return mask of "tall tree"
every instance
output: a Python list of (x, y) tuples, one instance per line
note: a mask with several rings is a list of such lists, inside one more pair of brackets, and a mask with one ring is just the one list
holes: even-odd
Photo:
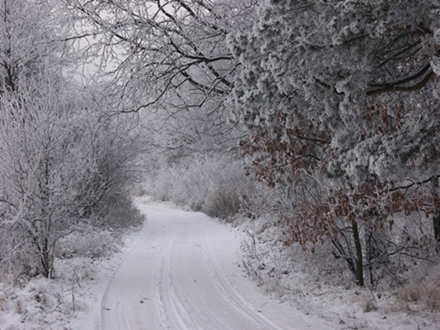
[(349, 222), (355, 254), (351, 262), (357, 283), (363, 285), (363, 252), (359, 226), (367, 221), (375, 228), (382, 228), (387, 219), (390, 226), (394, 222), (392, 214), (401, 211), (410, 212), (420, 210), (435, 214), (437, 208), (431, 183), (435, 183), (440, 173), (437, 160), (439, 116), (437, 104), (439, 40), (438, 41), (440, 3), (436, 1), (335, 1), (311, 0), (307, 1), (273, 1), (261, 15), (260, 20), (251, 31), (231, 37), (230, 46), (242, 65), (241, 73), (235, 84), (232, 99), (235, 104), (234, 120), (245, 124), (250, 130), (247, 138), (241, 142), (243, 153), (251, 159), (249, 169), (255, 176), (271, 185), (302, 182), (301, 176), (316, 178), (321, 182), (323, 175), (332, 179), (323, 185), (328, 191), (328, 197), (319, 201), (310, 196), (311, 207), (301, 206), (297, 230), (310, 233), (297, 235), (297, 240), (316, 241), (313, 236), (334, 238), (339, 231), (335, 223), (342, 218)]

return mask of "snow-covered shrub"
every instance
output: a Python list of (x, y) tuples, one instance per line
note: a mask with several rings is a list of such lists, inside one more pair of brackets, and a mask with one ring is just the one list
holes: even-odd
[(120, 194), (116, 191), (105, 196), (96, 205), (92, 210), (93, 214), (91, 221), (95, 226), (102, 228), (109, 228), (117, 233), (122, 234), (124, 228), (136, 227), (142, 224), (144, 217), (134, 205), (132, 199), (127, 191), (123, 190)]
[(405, 311), (423, 310), (440, 311), (440, 268), (436, 266), (432, 271), (423, 281), (411, 282), (397, 290), (398, 306)]
[(221, 186), (211, 193), (205, 202), (202, 208), (203, 212), (212, 217), (220, 218), (225, 219), (234, 215), (237, 213), (241, 206), (241, 197), (240, 192), (236, 190), (238, 187), (230, 186)]
[(108, 256), (117, 250), (118, 245), (118, 241), (113, 233), (109, 231), (95, 228), (97, 227), (88, 226), (75, 231), (67, 236), (62, 238), (58, 241), (57, 248), (55, 252), (55, 256), (62, 259), (75, 257), (77, 256), (95, 258)]
[(94, 258), (107, 257), (118, 250), (118, 246), (122, 245), (121, 238), (128, 228), (137, 227), (143, 223), (144, 217), (133, 204), (131, 199), (126, 194), (106, 196), (94, 209), (94, 215), (90, 217), (89, 223), (78, 227), (68, 235), (63, 237), (58, 240), (55, 252), (55, 256), (62, 259), (76, 257), (85, 257)]
[(157, 198), (163, 200), (169, 200), (180, 204), (189, 206), (194, 210), (203, 212), (215, 217), (222, 218), (226, 218), (232, 216), (237, 213), (242, 206), (244, 200), (248, 198), (251, 191), (251, 185), (245, 176), (242, 169), (241, 162), (232, 160), (228, 157), (218, 155), (216, 156), (198, 156), (186, 161), (182, 161), (159, 171), (148, 187), (146, 192)]
[[(292, 235), (301, 235), (301, 229), (296, 226), (298, 216), (291, 203), (299, 204), (308, 202), (301, 195), (302, 189), (288, 188), (269, 188), (262, 184), (255, 184), (252, 197), (245, 214), (248, 218), (249, 241), (244, 245), (248, 258), (248, 271), (261, 286), (276, 287), (284, 276), (285, 266), (279, 266), (292, 264), (296, 270), (321, 278), (327, 283), (348, 288), (355, 284), (354, 263), (356, 258), (350, 223), (343, 219), (332, 222), (339, 233), (331, 238), (317, 236), (315, 243), (302, 246), (291, 239)], [(398, 287), (412, 281), (423, 279), (439, 261), (439, 256), (436, 252), (436, 244), (432, 234), (432, 222), (427, 220), (424, 214), (415, 214), (407, 215), (400, 213), (395, 215), (393, 228), (385, 226), (381, 229), (371, 230), (368, 222), (360, 223), (358, 227), (361, 246), (364, 252), (364, 279), (369, 288), (385, 290)], [(303, 189), (312, 192), (312, 184)]]

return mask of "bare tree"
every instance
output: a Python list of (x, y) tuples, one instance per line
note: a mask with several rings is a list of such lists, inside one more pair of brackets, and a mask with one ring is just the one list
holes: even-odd
[(251, 23), (258, 6), (258, 0), (236, 0), (200, 1), (190, 0), (106, 1), (65, 0), (68, 5), (84, 23), (77, 35), (89, 34), (97, 36), (87, 49), (88, 55), (99, 56), (100, 63), (111, 76), (118, 87), (117, 100), (120, 112), (140, 112), (144, 119), (146, 129), (152, 132), (151, 145), (160, 151), (164, 151), (176, 158), (199, 151), (223, 150), (236, 147), (231, 125), (227, 122), (228, 114), (225, 101), (233, 86), (237, 63), (226, 43), (228, 33), (245, 28)]

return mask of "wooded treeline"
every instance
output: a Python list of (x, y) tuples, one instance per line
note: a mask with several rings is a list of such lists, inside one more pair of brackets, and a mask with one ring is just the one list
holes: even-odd
[[(265, 218), (273, 242), (283, 241), (286, 249), (299, 245), (308, 251), (328, 256), (335, 271), (346, 271), (359, 286), (395, 286), (425, 275), (438, 261), (440, 234), (440, 212), (438, 151), (439, 137), (440, 1), (370, 0), (355, 1), (295, 0), (288, 1), (238, 0), (96, 0), (3, 2), (2, 7), (2, 135), (1, 186), (1, 230), (18, 234), (4, 239), (11, 252), (20, 245), (40, 256), (38, 270), (48, 277), (52, 250), (59, 238), (101, 213), (104, 199), (132, 184), (134, 165), (147, 169), (145, 190), (157, 197), (176, 201), (218, 217), (229, 218), (247, 215), (249, 219)], [(81, 89), (66, 77), (86, 62), (88, 84)]]

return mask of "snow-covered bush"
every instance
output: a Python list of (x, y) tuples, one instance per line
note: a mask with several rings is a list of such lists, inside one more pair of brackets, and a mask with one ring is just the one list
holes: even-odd
[[(244, 217), (248, 217), (248, 226), (249, 240), (244, 246), (249, 257), (248, 272), (260, 283), (275, 287), (283, 276), (285, 266), (279, 268), (278, 264), (288, 265), (314, 276), (319, 276), (328, 283), (350, 287), (354, 284), (355, 260), (354, 243), (351, 239), (351, 228), (349, 222), (342, 220), (333, 223), (339, 234), (331, 238), (317, 236), (314, 244), (300, 245), (291, 238), (302, 233), (296, 225), (299, 218), (296, 208), (292, 208), (293, 203), (307, 205), (307, 201), (301, 193), (302, 189), (312, 192), (312, 185), (298, 189), (293, 186), (281, 188), (269, 188), (263, 184), (255, 183), (251, 200), (242, 214)], [(401, 213), (396, 215), (395, 225), (391, 228), (371, 230), (367, 222), (361, 223), (358, 228), (364, 261), (365, 283), (371, 288), (384, 290), (397, 287), (413, 281), (423, 279), (440, 260), (432, 235), (432, 222), (427, 221), (424, 214), (407, 214)], [(315, 198), (319, 198), (319, 194), (315, 194)], [(265, 266), (261, 267), (262, 262)]]
[(133, 202), (129, 192), (125, 190), (120, 191), (113, 191), (103, 197), (92, 210), (93, 214), (90, 221), (95, 226), (102, 229), (109, 229), (115, 232), (115, 235), (119, 235), (123, 234), (125, 228), (136, 227), (142, 224), (144, 220), (144, 216), (140, 212), (133, 204)]
[(224, 219), (233, 216), (240, 210), (243, 196), (240, 192), (243, 193), (245, 189), (231, 185), (229, 186), (224, 185), (219, 187), (212, 191), (208, 196), (202, 207), (202, 211), (208, 215), (214, 217)]
[(201, 211), (215, 217), (222, 218), (226, 218), (232, 216), (237, 213), (242, 206), (245, 199), (248, 198), (251, 191), (251, 184), (244, 175), (240, 161), (234, 161), (229, 157), (218, 156), (196, 156), (192, 159), (183, 161), (172, 165), (159, 171), (146, 188), (148, 193), (157, 198), (164, 200), (169, 200), (180, 204), (187, 205), (194, 210)]
[(121, 243), (113, 232), (106, 230), (98, 229), (92, 226), (84, 226), (84, 227), (59, 240), (55, 252), (55, 256), (62, 259), (76, 257), (76, 256), (93, 258), (106, 257), (117, 251), (119, 243)]
[(412, 282), (398, 289), (398, 306), (403, 310), (407, 312), (421, 310), (440, 311), (440, 268), (437, 267), (427, 276), (422, 281)]

